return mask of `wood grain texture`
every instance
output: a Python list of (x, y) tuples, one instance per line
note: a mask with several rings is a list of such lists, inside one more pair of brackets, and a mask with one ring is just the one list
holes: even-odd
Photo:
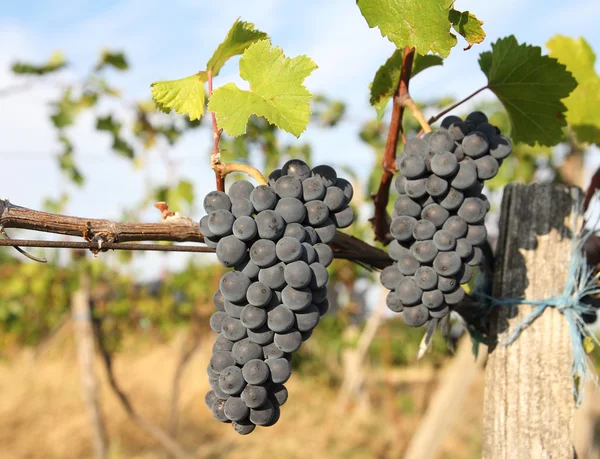
[[(490, 316), (490, 347), (486, 373), (484, 401), (483, 452), (484, 459), (574, 458), (573, 442), (574, 408), (572, 372), (572, 351), (568, 324), (564, 317), (554, 309), (549, 308), (510, 346), (503, 345), (509, 331), (533, 310), (530, 305), (496, 307)], [(505, 191), (502, 206), (493, 293), (496, 298), (515, 298), (523, 296), (529, 300), (538, 300), (561, 294), (565, 286), (571, 251), (572, 207), (574, 202), (581, 202), (582, 194), (578, 188), (547, 185), (509, 185)]]

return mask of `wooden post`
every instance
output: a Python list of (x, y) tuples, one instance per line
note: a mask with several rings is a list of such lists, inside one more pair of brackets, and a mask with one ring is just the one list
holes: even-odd
[[(567, 320), (557, 311), (550, 307), (509, 346), (502, 344), (511, 330), (533, 310), (531, 305), (507, 306), (496, 306), (490, 317), (490, 343), (484, 395), (483, 459), (575, 458), (573, 443), (574, 409), (571, 338)], [(523, 297), (528, 300), (538, 300), (562, 294), (565, 286), (572, 247), (571, 237), (581, 219), (574, 225), (573, 205), (582, 202), (582, 193), (577, 187), (537, 185), (511, 185), (506, 188), (502, 204), (493, 293), (495, 298), (514, 298)]]
[(94, 339), (91, 321), (91, 313), (89, 291), (86, 280), (82, 275), (82, 287), (72, 295), (72, 315), (74, 324), (76, 343), (78, 354), (83, 398), (89, 415), (95, 456), (98, 459), (105, 459), (108, 454), (108, 441), (99, 399), (97, 378), (94, 368)]
[(471, 340), (465, 335), (459, 342), (456, 356), (449, 362), (440, 379), (440, 385), (432, 397), (425, 413), (404, 454), (403, 459), (427, 459), (437, 457), (440, 448), (461, 409), (465, 397), (471, 388), (474, 379), (486, 360), (487, 354), (486, 349), (480, 349), (479, 355), (477, 359), (473, 356)]

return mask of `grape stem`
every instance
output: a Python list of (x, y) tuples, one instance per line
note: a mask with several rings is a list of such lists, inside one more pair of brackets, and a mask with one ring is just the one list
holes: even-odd
[(388, 245), (391, 239), (389, 232), (389, 217), (386, 210), (389, 199), (389, 192), (393, 176), (396, 171), (396, 154), (398, 142), (401, 134), (404, 143), (405, 139), (402, 124), (402, 119), (405, 106), (404, 102), (410, 98), (408, 88), (411, 75), (415, 49), (407, 46), (404, 50), (401, 71), (398, 86), (393, 98), (392, 114), (382, 163), (383, 171), (378, 190), (376, 194), (372, 196), (375, 208), (373, 218), (370, 220), (373, 226), (376, 240)]
[(403, 105), (410, 110), (414, 117), (418, 121), (424, 132), (431, 132), (431, 128), (429, 123), (425, 119), (423, 113), (419, 109), (412, 98), (408, 95), (403, 101)]
[(241, 164), (228, 164), (220, 162), (212, 165), (212, 169), (216, 172), (216, 174), (223, 178), (227, 175), (234, 172), (240, 172), (245, 173), (257, 181), (261, 185), (265, 185), (268, 183), (262, 173), (255, 168), (249, 165)]
[[(428, 121), (428, 124), (431, 125), (446, 114), (472, 98), (484, 90), (489, 88), (487, 85), (478, 89), (468, 96), (452, 105), (448, 107), (436, 115), (431, 117)], [(424, 132), (429, 132), (424, 129), (424, 130), (419, 133), (419, 137)]]
[[(219, 145), (222, 133), (223, 130), (218, 128), (216, 116), (215, 112), (211, 112), (213, 135), (213, 149), (211, 155), (211, 164), (216, 176), (216, 187), (218, 191), (225, 191), (225, 186), (224, 175), (220, 174), (214, 166), (220, 164), (220, 152)], [(212, 70), (207, 70), (208, 80), (209, 97), (212, 96), (213, 90), (213, 79)]]

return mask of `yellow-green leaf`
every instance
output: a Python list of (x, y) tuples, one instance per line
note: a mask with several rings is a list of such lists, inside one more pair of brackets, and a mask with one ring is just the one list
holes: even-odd
[(430, 0), (426, 1), (418, 0), (356, 0), (359, 7), (370, 28), (377, 26), (380, 30), (381, 34), (386, 37), (399, 48), (410, 47), (415, 47), (417, 52), (421, 54), (426, 54), (430, 51), (445, 57), (449, 56), (450, 51), (457, 43), (457, 37), (450, 32), (451, 24), (449, 18), (449, 13), (455, 0)]
[(596, 57), (591, 47), (583, 38), (575, 39), (566, 36), (556, 35), (547, 42), (547, 46), (550, 51), (550, 55), (566, 66), (567, 70), (571, 72), (577, 81), (578, 86), (564, 102), (567, 108), (566, 120), (568, 124), (572, 126), (576, 133), (579, 141), (600, 144), (600, 77), (595, 70), (595, 63)]
[(262, 39), (267, 38), (267, 34), (261, 31), (254, 29), (254, 24), (242, 21), (238, 19), (234, 22), (225, 39), (218, 47), (210, 59), (207, 63), (207, 71), (212, 70), (213, 76), (216, 76), (227, 60), (234, 56), (242, 54), (252, 43)]
[(306, 128), (311, 114), (309, 102), (312, 96), (303, 84), (304, 80), (317, 66), (311, 59), (303, 55), (288, 59), (279, 47), (271, 47), (270, 40), (261, 40), (248, 47), (241, 57), (239, 65), (241, 77), (250, 83), (250, 91), (240, 89), (232, 82), (214, 90), (207, 108), (216, 114), (219, 127), (224, 129), (229, 136), (244, 135), (249, 117), (253, 114), (264, 117), (272, 124), (298, 137)]
[(152, 83), (151, 88), (151, 93), (153, 98), (159, 109), (167, 113), (173, 109), (178, 113), (183, 115), (187, 114), (191, 120), (199, 119), (204, 113), (205, 94), (204, 85), (208, 78), (206, 72), (202, 71), (194, 75), (177, 80), (165, 81)]
[(486, 35), (482, 28), (483, 22), (477, 19), (475, 15), (472, 14), (468, 11), (462, 12), (452, 9), (449, 14), (449, 18), (455, 31), (456, 31), (467, 41), (468, 45), (465, 49), (466, 50), (470, 49), (473, 44), (481, 43), (485, 38)]

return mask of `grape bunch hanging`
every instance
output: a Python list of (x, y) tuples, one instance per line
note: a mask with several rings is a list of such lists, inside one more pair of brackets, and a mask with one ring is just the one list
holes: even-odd
[(395, 203), (390, 230), (393, 240), (387, 250), (394, 263), (382, 271), (380, 281), (389, 291), (386, 304), (392, 311), (401, 313), (404, 320), (408, 325), (416, 327), (423, 325), (429, 320), (442, 318), (464, 298), (465, 292), (461, 285), (469, 282), (473, 275), (473, 269), (481, 263), (483, 254), (481, 247), (486, 242), (487, 234), (484, 219), (489, 209), (489, 201), (482, 193), (484, 181), (493, 178), (497, 173), (502, 162), (512, 151), (511, 141), (500, 133), (499, 129), (489, 123), (487, 117), (482, 112), (473, 112), (463, 120), (456, 116), (448, 116), (442, 121), (440, 129), (428, 133), (423, 137), (408, 140), (401, 155), (396, 160), (400, 172), (395, 181), (395, 187), (400, 194)]
[(255, 187), (248, 181), (240, 180), (232, 184), (227, 194), (220, 191), (209, 192), (204, 201), (206, 214), (199, 223), (207, 245), (215, 248), (219, 263), (234, 269), (221, 277), (219, 290), (214, 295), (215, 312), (210, 319), (210, 327), (218, 333), (207, 370), (211, 389), (204, 399), (217, 421), (231, 422), (235, 431), (243, 435), (251, 433), (257, 426), (272, 426), (280, 417), (280, 407), (287, 399), (288, 394), (284, 384), (291, 375), (291, 356), (312, 333), (320, 318), (328, 309), (327, 291), (328, 273), (326, 268), (333, 261), (333, 252), (328, 243), (332, 241), (338, 228), (348, 227), (355, 217), (349, 203), (353, 194), (352, 186), (346, 179), (338, 178), (334, 168), (324, 165), (311, 169), (302, 160), (291, 160), (269, 176), (269, 184)]

